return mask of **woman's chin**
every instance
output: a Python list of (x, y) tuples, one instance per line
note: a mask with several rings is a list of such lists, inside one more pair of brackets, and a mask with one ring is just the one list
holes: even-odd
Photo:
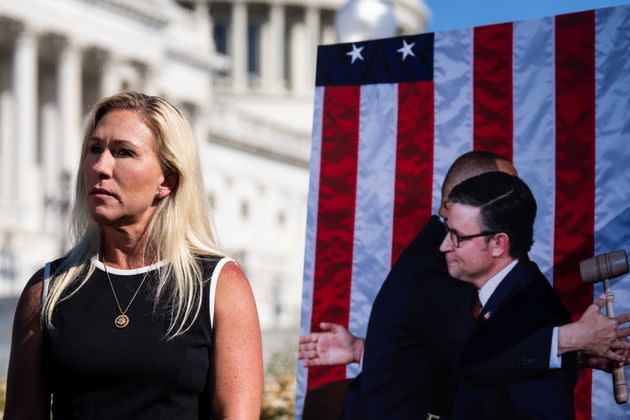
[(110, 225), (114, 224), (118, 217), (110, 212), (106, 211), (100, 208), (90, 209), (90, 216), (94, 222), (100, 225)]

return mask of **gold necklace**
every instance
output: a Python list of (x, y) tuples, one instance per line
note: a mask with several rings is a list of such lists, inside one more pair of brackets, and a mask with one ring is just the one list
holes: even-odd
[(136, 290), (128, 304), (124, 310), (122, 309), (117, 296), (112, 282), (106, 266), (104, 258), (102, 260), (106, 275), (116, 303), (119, 313), (116, 317), (114, 321), (115, 326), (120, 329), (124, 328), (128, 326), (130, 321), (127, 312), (140, 290), (148, 274), (148, 269), (145, 273), (140, 284)]

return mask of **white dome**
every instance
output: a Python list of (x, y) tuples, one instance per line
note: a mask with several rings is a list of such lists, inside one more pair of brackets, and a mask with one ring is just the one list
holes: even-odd
[(394, 36), (397, 34), (397, 26), (394, 7), (390, 1), (384, 0), (350, 0), (337, 11), (335, 18), (335, 25), (339, 41), (344, 42), (354, 42), (368, 39), (383, 38)]

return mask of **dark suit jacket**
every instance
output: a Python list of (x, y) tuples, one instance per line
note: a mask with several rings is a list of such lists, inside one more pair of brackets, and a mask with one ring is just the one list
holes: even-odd
[(468, 336), (473, 326), (471, 310), (475, 290), (465, 283), (452, 279), (447, 273), (443, 255), (439, 250), (439, 245), (445, 234), (444, 226), (437, 217), (432, 217), (397, 260), (383, 284), (373, 304), (368, 325), (361, 376), (351, 386), (346, 398), (345, 419), (413, 419), (423, 417), (428, 410), (438, 411), (444, 403), (452, 369), (444, 369), (445, 365), (452, 364), (459, 348)]
[[(519, 261), (498, 286), (482, 310), (472, 335), (464, 347), (459, 368), (459, 383), (453, 407), (453, 419), (573, 419), (573, 387), (575, 383), (575, 369), (571, 368), (571, 358), (563, 359), (563, 368), (558, 369), (538, 368), (532, 355), (541, 351), (522, 339), (542, 330), (570, 322), (569, 314), (553, 289), (535, 264), (525, 258)], [(513, 354), (514, 363), (505, 363), (502, 369), (487, 368), (495, 365), (503, 353)], [(550, 348), (548, 344), (545, 354), (548, 359)]]
[[(375, 299), (368, 324), (362, 372), (350, 386), (346, 395), (343, 419), (409, 419), (424, 418), (427, 412), (449, 415), (456, 384), (456, 364), (463, 345), (473, 332), (475, 322), (472, 316), (472, 306), (476, 291), (469, 285), (448, 276), (443, 255), (438, 248), (445, 235), (444, 225), (434, 215), (396, 261)], [(524, 339), (528, 350), (526, 355), (518, 349), (506, 348), (504, 353), (495, 355), (496, 362), (488, 365), (490, 371), (503, 373), (503, 367), (548, 368), (552, 328), (545, 328)]]

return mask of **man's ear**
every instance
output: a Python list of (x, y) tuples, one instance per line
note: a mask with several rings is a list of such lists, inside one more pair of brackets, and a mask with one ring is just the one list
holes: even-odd
[(171, 194), (175, 190), (177, 186), (179, 181), (179, 175), (175, 172), (165, 172), (163, 181), (158, 188), (158, 193), (160, 198), (164, 198)]
[(502, 233), (495, 234), (491, 241), (494, 243), (491, 249), (491, 253), (493, 257), (501, 257), (509, 254), (510, 244), (510, 240), (509, 236), (505, 233), (501, 232)]
[(445, 200), (445, 201), (442, 202), (438, 212), (438, 215), (445, 219), (448, 217), (448, 210), (451, 203), (450, 202)]

